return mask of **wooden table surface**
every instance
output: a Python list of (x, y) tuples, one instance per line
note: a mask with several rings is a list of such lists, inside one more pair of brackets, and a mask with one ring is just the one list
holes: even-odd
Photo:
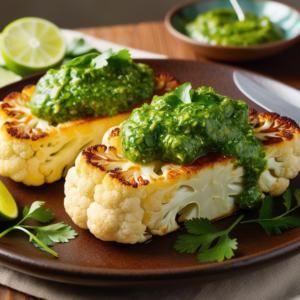
[[(79, 29), (81, 32), (113, 42), (121, 44), (125, 46), (136, 48), (147, 51), (166, 55), (170, 58), (195, 60), (196, 59), (206, 61), (207, 59), (199, 57), (197, 58), (194, 53), (180, 45), (178, 45), (175, 39), (169, 35), (162, 22), (152, 22), (150, 23), (143, 23), (132, 25), (127, 25), (107, 27), (89, 28)], [(238, 63), (230, 64), (260, 73), (272, 77), (296, 88), (300, 90), (300, 42), (291, 48), (282, 53), (272, 57), (253, 62)], [(37, 298), (31, 297), (0, 285), (0, 300), (32, 300)]]

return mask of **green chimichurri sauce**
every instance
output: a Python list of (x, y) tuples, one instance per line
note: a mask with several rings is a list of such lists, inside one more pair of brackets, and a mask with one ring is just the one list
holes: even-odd
[(260, 175), (266, 166), (265, 153), (259, 141), (255, 137), (253, 128), (249, 123), (249, 105), (242, 101), (235, 101), (228, 97), (217, 94), (213, 88), (203, 87), (191, 91), (191, 83), (186, 83), (175, 90), (162, 96), (155, 96), (150, 105), (145, 104), (140, 108), (134, 110), (129, 119), (122, 124), (120, 133), (123, 152), (127, 159), (136, 162), (145, 164), (157, 160), (179, 164), (190, 164), (199, 156), (213, 152), (238, 157), (236, 167), (243, 166), (245, 170), (244, 181), (245, 190), (237, 201), (241, 208), (255, 208), (261, 203), (262, 193), (258, 187), (258, 182)]
[(278, 41), (284, 39), (284, 31), (276, 24), (272, 23), (268, 17), (258, 17), (250, 13), (246, 13), (246, 21), (239, 21), (234, 10), (230, 9), (216, 9), (200, 15), (193, 21), (185, 24), (186, 31), (188, 36), (200, 42), (207, 43), (214, 45), (233, 46), (247, 46)]
[(145, 64), (133, 63), (127, 50), (123, 50), (114, 55), (110, 50), (100, 55), (93, 53), (75, 59), (63, 66), (59, 70), (51, 69), (39, 81), (37, 85), (36, 90), (30, 102), (30, 107), (33, 115), (46, 120), (52, 123), (60, 123), (71, 120), (85, 117), (112, 116), (121, 111), (127, 110), (135, 103), (149, 98), (153, 93), (155, 82), (155, 78), (152, 69)]

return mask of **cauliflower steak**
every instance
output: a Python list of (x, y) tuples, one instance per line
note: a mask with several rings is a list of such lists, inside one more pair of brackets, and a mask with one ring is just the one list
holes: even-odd
[[(64, 203), (66, 211), (70, 216), (75, 224), (82, 228), (87, 229), (101, 240), (132, 244), (145, 241), (153, 235), (164, 235), (179, 228), (178, 222), (193, 218), (205, 217), (212, 220), (232, 213), (239, 208), (235, 205), (235, 200), (243, 191), (243, 179), (244, 171), (243, 167), (235, 167), (236, 158), (212, 153), (197, 158), (193, 163), (186, 165), (179, 165), (157, 161), (152, 162), (145, 165), (132, 162), (126, 159), (122, 152), (120, 138), (120, 127), (114, 127), (105, 134), (101, 145), (96, 145), (85, 150), (77, 157), (75, 167), (70, 169), (66, 178)], [(255, 128), (255, 135), (261, 142), (266, 151), (267, 167), (260, 177), (259, 186), (262, 191), (277, 195), (282, 194), (289, 184), (289, 179), (295, 177), (300, 170), (300, 132), (296, 122), (273, 113), (264, 113), (258, 114), (252, 109), (250, 115), (250, 121)]]
[[(88, 117), (57, 124), (52, 124), (33, 115), (29, 106), (30, 100), (35, 91), (36, 87), (35, 85), (25, 87), (21, 93), (15, 92), (7, 96), (0, 104), (0, 175), (8, 177), (17, 182), (22, 182), (27, 185), (39, 186), (45, 183), (51, 183), (66, 175), (69, 168), (74, 165), (75, 159), (79, 152), (101, 140), (105, 132), (110, 128), (119, 124), (125, 120), (130, 116), (131, 112), (122, 112), (115, 116), (111, 117)], [(173, 90), (179, 83), (175, 78), (168, 74), (161, 73), (156, 75), (155, 94), (158, 94)]]

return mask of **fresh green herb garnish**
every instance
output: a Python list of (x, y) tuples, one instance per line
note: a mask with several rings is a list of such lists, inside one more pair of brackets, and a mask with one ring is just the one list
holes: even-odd
[(281, 234), (283, 229), (290, 229), (300, 227), (300, 218), (295, 217), (291, 216), (285, 216), (292, 212), (300, 207), (300, 190), (296, 189), (294, 194), (297, 201), (297, 205), (292, 208), (291, 207), (292, 198), (291, 194), (290, 189), (287, 189), (283, 196), (284, 200), (284, 204), (286, 208), (286, 212), (279, 216), (272, 218), (272, 213), (274, 201), (272, 196), (267, 196), (263, 201), (262, 205), (258, 219), (251, 220), (242, 222), (242, 223), (256, 223), (260, 224), (268, 235), (277, 234)]
[[(191, 253), (200, 252), (197, 257), (199, 262), (203, 263), (206, 262), (211, 262), (215, 261), (222, 262), (225, 258), (228, 259), (232, 258), (234, 254), (233, 250), (236, 250), (238, 244), (236, 240), (229, 238), (229, 234), (232, 229), (239, 223), (244, 216), (240, 216), (228, 229), (224, 230), (220, 230), (214, 227), (207, 218), (202, 218), (189, 220), (184, 222), (184, 226), (185, 226), (188, 232), (195, 235), (183, 235), (179, 236), (173, 248), (181, 253)], [(214, 240), (218, 239), (216, 244), (212, 247), (211, 246)]]
[(114, 54), (111, 49), (101, 54), (95, 53), (88, 54), (73, 59), (59, 69), (51, 69), (40, 79), (36, 86), (36, 90), (30, 100), (30, 108), (33, 115), (39, 118), (46, 120), (50, 123), (57, 124), (72, 120), (88, 117), (110, 116), (114, 116), (123, 111), (127, 111), (135, 103), (146, 100), (152, 95), (155, 85), (155, 77), (152, 69), (147, 65), (140, 63), (135, 63), (131, 58), (127, 49), (122, 50)]
[(37, 226), (33, 226), (21, 225), (26, 219), (31, 218), (36, 220), (42, 223), (48, 223), (54, 219), (53, 211), (42, 206), (46, 203), (42, 201), (34, 201), (29, 209), (26, 205), (23, 211), (22, 216), (23, 216), (22, 220), (15, 225), (9, 228), (0, 234), (0, 238), (2, 237), (11, 231), (17, 229), (23, 231), (29, 235), (29, 241), (35, 246), (40, 249), (48, 252), (58, 258), (58, 253), (49, 248), (53, 246), (53, 242), (59, 242), (63, 243), (67, 242), (71, 239), (73, 239), (79, 234), (68, 225), (63, 223), (63, 222), (42, 227)]
[[(245, 217), (242, 214), (227, 230), (219, 230), (214, 227), (207, 218), (201, 218), (189, 220), (184, 222), (184, 225), (188, 232), (195, 235), (180, 235), (177, 240), (173, 248), (181, 253), (194, 253), (199, 252), (197, 257), (199, 262), (211, 262), (216, 261), (221, 262), (225, 259), (231, 259), (234, 255), (233, 250), (236, 250), (238, 244), (236, 239), (230, 239), (229, 236), (230, 231)], [(267, 196), (263, 201), (260, 211), (259, 217), (260, 218), (241, 222), (241, 224), (250, 223), (259, 223), (268, 235), (277, 234), (281, 234), (283, 229), (290, 229), (300, 227), (300, 218), (286, 215), (292, 212), (300, 207), (300, 190), (296, 189), (294, 194), (298, 204), (291, 209), (292, 196), (291, 195), (290, 189), (287, 189), (283, 196), (284, 200), (283, 204), (286, 206), (286, 212), (279, 216), (272, 218), (272, 214), (274, 201), (272, 196)], [(218, 238), (217, 242), (212, 248), (211, 245)]]
[(64, 64), (76, 57), (84, 55), (91, 53), (101, 53), (100, 51), (95, 48), (94, 48), (87, 42), (82, 38), (74, 38), (67, 47), (67, 51), (63, 63)]
[(191, 83), (184, 83), (173, 91), (162, 96), (155, 96), (150, 104), (145, 104), (140, 108), (134, 109), (130, 117), (122, 123), (120, 130), (121, 143), (124, 156), (131, 161), (144, 164), (159, 160), (177, 164), (191, 164), (199, 157), (209, 153), (215, 153), (227, 156), (233, 156), (237, 158), (235, 167), (243, 167), (245, 172), (243, 178), (244, 191), (235, 201), (242, 209), (247, 208), (252, 209), (260, 206), (263, 198), (262, 192), (258, 186), (259, 177), (266, 168), (265, 150), (260, 141), (256, 138), (253, 126), (249, 122), (249, 105), (241, 100), (236, 101), (226, 96), (220, 95), (211, 87), (203, 87), (193, 90)]
[(92, 46), (82, 38), (75, 38), (68, 44), (67, 48), (66, 57), (74, 58), (80, 56), (90, 53), (100, 53), (100, 51)]
[(174, 90), (174, 94), (184, 103), (190, 103), (192, 102), (190, 93), (192, 88), (191, 84), (189, 82), (184, 84), (183, 84)]
[(100, 55), (93, 59), (91, 63), (92, 67), (96, 69), (100, 69), (108, 65), (111, 67), (118, 68), (123, 68), (127, 66), (132, 60), (131, 61), (131, 56), (128, 50), (124, 49), (114, 54), (111, 48)]
[(243, 21), (239, 21), (235, 11), (233, 9), (219, 8), (198, 15), (196, 19), (186, 24), (185, 27), (186, 34), (193, 39), (207, 44), (227, 46), (247, 46), (268, 43), (278, 41), (284, 39), (284, 30), (274, 23), (266, 16), (257, 16), (246, 11), (246, 19)]

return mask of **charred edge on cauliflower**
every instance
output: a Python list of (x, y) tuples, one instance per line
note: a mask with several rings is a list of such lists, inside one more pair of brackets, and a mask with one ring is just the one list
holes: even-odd
[[(67, 212), (75, 223), (82, 228), (89, 229), (92, 234), (105, 241), (113, 241), (132, 244), (145, 241), (153, 235), (164, 235), (179, 228), (178, 222), (194, 218), (205, 217), (211, 220), (233, 213), (237, 208), (234, 201), (242, 194), (244, 187), (243, 179), (244, 169), (235, 165), (236, 158), (223, 156), (218, 154), (208, 154), (200, 157), (189, 165), (183, 165), (169, 164), (159, 161), (143, 165), (134, 163), (124, 158), (119, 141), (119, 132), (116, 127), (107, 132), (102, 143), (108, 146), (100, 145), (89, 148), (78, 157), (75, 167), (71, 168), (66, 179), (65, 191), (66, 195), (64, 203)], [(265, 147), (268, 163), (266, 169), (261, 175), (259, 182), (260, 190), (275, 195), (281, 195), (289, 184), (289, 179), (294, 177), (300, 172), (300, 139), (299, 128), (294, 126), (291, 130), (294, 134), (294, 139), (288, 140), (290, 136), (279, 132), (287, 129), (278, 118), (277, 114), (262, 114), (258, 116), (256, 112), (252, 111), (252, 124), (256, 123), (255, 132), (263, 142), (269, 136), (281, 137), (281, 142), (273, 139), (273, 146), (269, 143)], [(148, 180), (149, 184), (143, 186), (143, 180)], [(276, 127), (275, 131), (266, 129)], [(134, 183), (136, 188), (132, 188)]]
[[(18, 132), (20, 131), (16, 128), (7, 128), (7, 133), (13, 137), (19, 139), (23, 139), (27, 140), (31, 139), (32, 141), (36, 141), (42, 138), (49, 136), (49, 134), (44, 132), (39, 128), (38, 128), (35, 130), (39, 132), (37, 133), (30, 132), (30, 134), (29, 134), (25, 132)], [(7, 126), (9, 127), (18, 125), (14, 122), (7, 122), (3, 124)]]
[(137, 179), (137, 182), (136, 182), (134, 177), (132, 177), (128, 180), (126, 180), (122, 174), (122, 173), (121, 169), (117, 168), (116, 169), (108, 171), (110, 177), (114, 179), (116, 179), (122, 184), (128, 186), (132, 186), (133, 188), (137, 188), (140, 186), (144, 186), (149, 184), (149, 180), (147, 180), (143, 179), (140, 175)]
[[(49, 133), (56, 130), (56, 126), (49, 125), (46, 121), (38, 119), (32, 115), (29, 106), (30, 100), (36, 88), (36, 85), (28, 85), (23, 89), (21, 93), (17, 92), (12, 92), (4, 99), (0, 105), (0, 115), (2, 114), (4, 121), (6, 121), (3, 125), (6, 129), (6, 131), (11, 137), (22, 140), (22, 139), (35, 141), (49, 136)], [(179, 81), (171, 75), (167, 73), (160, 73), (156, 75), (156, 85), (155, 90), (163, 94), (171, 91), (179, 85)], [(58, 125), (64, 125), (59, 129), (67, 129), (68, 125), (79, 125), (95, 121), (106, 117), (100, 116), (102, 117), (88, 117), (75, 120), (60, 124)], [(35, 126), (39, 122), (45, 123), (42, 129)]]
[(163, 90), (165, 94), (165, 92), (169, 92), (173, 90), (180, 85), (180, 84), (179, 80), (175, 78), (175, 77), (168, 73), (158, 73), (155, 75), (156, 79), (155, 90)]
[(120, 134), (120, 127), (117, 127), (113, 129), (109, 135), (108, 139), (109, 137), (109, 139), (115, 137), (119, 136)]
[(295, 134), (299, 134), (300, 132), (299, 127), (296, 122), (291, 119), (287, 117), (282, 117), (276, 113), (266, 112), (258, 114), (255, 110), (250, 110), (250, 124), (252, 119), (256, 119), (257, 121), (255, 125), (253, 122), (255, 129), (255, 136), (261, 141), (264, 146), (270, 145), (284, 141), (289, 141), (293, 139)]
[(182, 165), (177, 169), (170, 169), (167, 175), (166, 179), (171, 180), (177, 178), (182, 174), (187, 174), (196, 173), (200, 171), (200, 170), (204, 168), (211, 167), (216, 163), (221, 163), (230, 161), (234, 161), (236, 158), (232, 156), (225, 156), (215, 153), (209, 153), (196, 159), (192, 164)]
[[(128, 161), (122, 157), (118, 156), (116, 148), (112, 146), (107, 147), (106, 145), (101, 144), (90, 147), (82, 152), (82, 156), (84, 156), (86, 163), (100, 169), (102, 171), (109, 173), (111, 177), (117, 179), (121, 183), (136, 188), (140, 186), (149, 184), (149, 180), (143, 179), (140, 175), (135, 182), (134, 176), (127, 180), (125, 179), (122, 173), (122, 168), (116, 168), (112, 170), (108, 170), (104, 167), (109, 166), (109, 163), (116, 161), (120, 163)], [(165, 165), (170, 166), (166, 177), (167, 180), (171, 180), (176, 179), (183, 174), (190, 174), (199, 172), (201, 169), (212, 166), (216, 163), (222, 163), (228, 161), (234, 161), (236, 158), (232, 156), (225, 156), (215, 153), (207, 153), (209, 154), (200, 157), (195, 160), (192, 164), (182, 165), (175, 165), (167, 163), (161, 163), (160, 169)], [(112, 130), (109, 135), (108, 139), (119, 136), (120, 128), (118, 127)], [(151, 177), (151, 181), (156, 181), (156, 178)], [(109, 156), (108, 154), (113, 154), (114, 157)], [(129, 169), (133, 170), (133, 166)]]
[(257, 111), (254, 109), (250, 109), (249, 112), (249, 123), (255, 127), (256, 126), (259, 124), (259, 120)]
[[(108, 164), (115, 161), (122, 162), (127, 162), (117, 155), (117, 151), (115, 147), (111, 146), (107, 147), (106, 145), (97, 145), (90, 147), (82, 152), (82, 156), (84, 156), (87, 164), (100, 169), (101, 171), (109, 173), (110, 177), (118, 180), (122, 184), (128, 186), (133, 186), (131, 187), (136, 188), (139, 186), (150, 184), (148, 180), (144, 180), (140, 175), (138, 178), (138, 182), (135, 181), (134, 177), (129, 178), (128, 180), (122, 175), (121, 168), (115, 168), (112, 170), (106, 170), (105, 166), (110, 165)], [(115, 132), (111, 132), (111, 136), (119, 136), (119, 131), (115, 130)], [(113, 157), (108, 156), (106, 152), (108, 148), (108, 153), (113, 155)]]

